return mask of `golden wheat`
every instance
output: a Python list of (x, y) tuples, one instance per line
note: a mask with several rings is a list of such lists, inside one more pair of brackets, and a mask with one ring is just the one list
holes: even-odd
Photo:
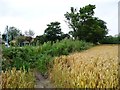
[(54, 65), (52, 69), (51, 67), (50, 73), (50, 77), (51, 81), (55, 84), (56, 87), (71, 88), (117, 88), (115, 87), (119, 86), (118, 79), (118, 45), (100, 45), (102, 46), (97, 46), (88, 50), (84, 51), (80, 53), (75, 53), (68, 56), (63, 56), (59, 57), (54, 60)]
[(4, 72), (2, 71), (1, 75), (0, 76), (1, 78), (2, 76), (2, 81), (1, 79), (2, 83), (1, 81), (2, 85), (1, 88), (34, 88), (35, 83), (35, 79), (33, 73), (30, 71), (26, 72), (25, 70), (21, 70), (20, 68), (20, 70), (16, 70), (16, 68), (12, 68), (12, 70), (8, 70)]

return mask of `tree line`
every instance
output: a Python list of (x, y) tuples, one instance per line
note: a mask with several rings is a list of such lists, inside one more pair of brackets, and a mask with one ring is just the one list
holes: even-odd
[[(54, 22), (50, 22), (50, 24), (47, 24), (47, 27), (44, 31), (43, 35), (39, 35), (37, 36), (33, 39), (34, 34), (35, 34), (32, 30), (26, 31), (25, 32), (23, 35), (20, 30), (14, 27), (9, 27), (8, 32), (8, 37), (9, 37), (8, 41), (13, 45), (14, 45), (13, 41), (14, 41), (18, 44), (16, 45), (22, 46), (23, 42), (27, 41), (28, 42), (33, 45), (39, 45), (44, 43), (45, 42), (51, 41), (51, 43), (56, 42), (58, 39), (59, 41), (65, 38), (69, 38), (81, 40), (88, 42), (90, 42), (95, 43), (95, 44), (99, 42), (100, 43), (118, 43), (120, 39), (119, 35), (116, 37), (111, 36), (107, 36), (108, 32), (107, 25), (106, 27), (106, 22), (102, 20), (97, 17), (94, 16), (95, 13), (94, 10), (97, 7), (94, 5), (89, 4), (84, 7), (83, 7), (78, 10), (76, 8), (72, 7), (70, 8), (70, 12), (66, 12), (64, 15), (66, 19), (66, 22), (71, 30), (69, 33), (63, 33), (61, 29), (60, 22), (56, 21)], [(6, 40), (6, 33), (2, 34), (2, 38), (5, 42)]]

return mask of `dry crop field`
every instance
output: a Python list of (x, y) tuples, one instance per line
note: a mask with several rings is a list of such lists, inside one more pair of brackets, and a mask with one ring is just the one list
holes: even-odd
[(51, 67), (50, 74), (50, 78), (52, 82), (53, 82), (56, 87), (67, 88), (115, 88), (119, 86), (118, 79), (118, 66), (120, 66), (118, 63), (118, 45), (98, 45), (100, 46), (96, 46), (88, 50), (81, 52), (76, 53), (66, 56), (61, 56), (55, 59), (53, 63), (54, 63), (54, 65), (52, 69)]

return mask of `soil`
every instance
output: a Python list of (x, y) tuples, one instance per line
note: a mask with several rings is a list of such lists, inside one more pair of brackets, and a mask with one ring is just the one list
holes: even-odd
[(53, 84), (50, 82), (49, 78), (46, 78), (42, 76), (39, 72), (35, 72), (36, 82), (35, 88), (54, 88)]

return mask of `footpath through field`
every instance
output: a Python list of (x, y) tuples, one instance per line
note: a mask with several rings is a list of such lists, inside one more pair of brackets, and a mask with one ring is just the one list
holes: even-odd
[[(118, 64), (118, 45), (100, 45), (96, 46), (90, 49), (86, 50), (82, 52), (79, 52), (73, 53), (67, 56), (67, 63), (68, 61), (67, 65), (68, 63), (72, 69), (76, 70), (76, 66), (81, 67), (81, 65), (83, 65), (82, 67), (84, 67), (84, 70), (85, 72), (85, 68), (86, 70), (91, 69), (89, 68), (88, 69), (86, 68), (85, 67), (87, 67), (89, 64), (89, 67), (93, 68), (92, 67), (94, 68), (94, 71), (100, 69), (100, 68), (102, 69), (106, 69), (106, 71), (108, 66), (110, 68), (117, 67), (115, 66), (117, 62)], [(36, 89), (37, 88), (51, 88), (53, 87), (49, 80), (45, 79), (41, 78), (43, 79), (37, 81)], [(96, 64), (96, 68), (93, 67), (94, 64)], [(114, 63), (114, 65), (110, 65), (108, 64), (112, 64), (113, 61)], [(101, 66), (102, 64), (102, 68)], [(41, 77), (40, 75), (39, 77)], [(81, 74), (81, 71), (80, 72)], [(53, 76), (54, 78), (54, 75)], [(101, 78), (102, 80), (102, 77)]]

